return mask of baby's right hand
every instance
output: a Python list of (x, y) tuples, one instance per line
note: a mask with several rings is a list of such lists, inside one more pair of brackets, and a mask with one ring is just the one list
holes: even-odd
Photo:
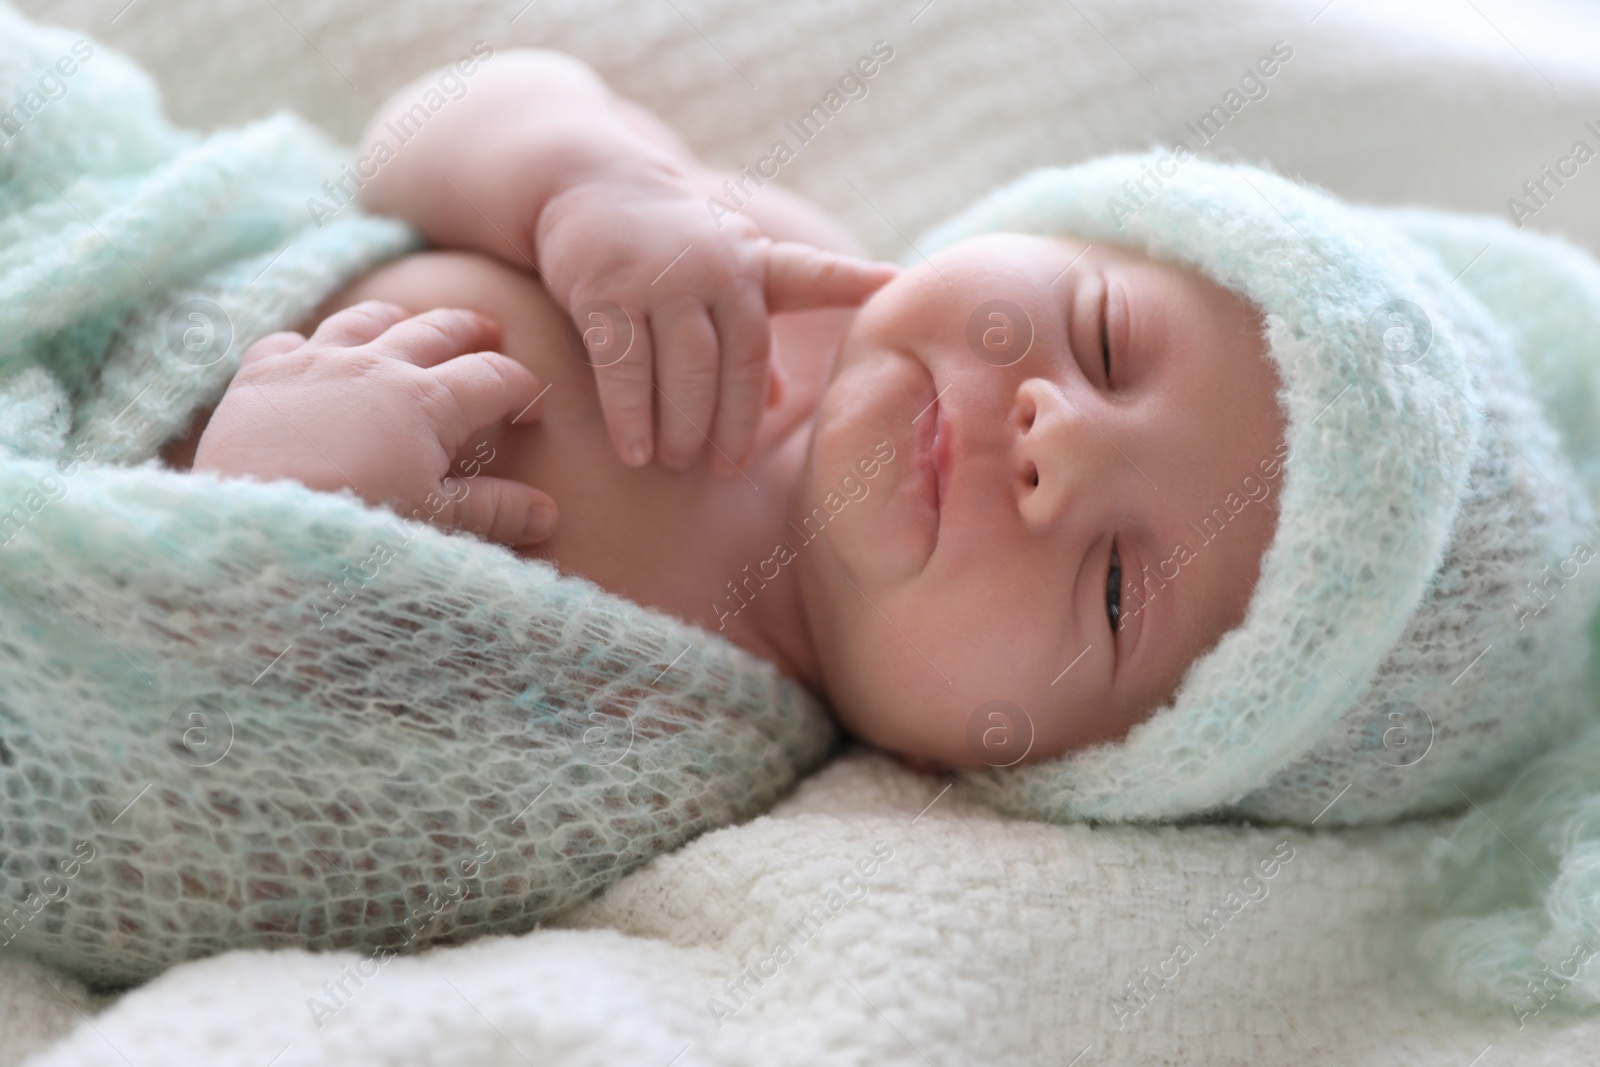
[(535, 241), (539, 270), (552, 296), (573, 316), (579, 335), (605, 343), (586, 346), (595, 369), (601, 407), (617, 456), (633, 467), (649, 462), (653, 449), (665, 466), (682, 470), (700, 458), (709, 440), (714, 451), (713, 468), (730, 476), (752, 446), (769, 388), (770, 312), (857, 305), (900, 271), (895, 264), (870, 262), (794, 242), (773, 242), (742, 214), (713, 220), (703, 191), (670, 167), (644, 161), (638, 166), (612, 166), (574, 183), (547, 201), (538, 218)]
[(557, 510), (549, 495), (524, 483), (472, 473), (465, 479), (450, 472), (461, 447), (479, 431), (508, 417), (522, 424), (539, 417), (532, 404), (542, 389), (537, 378), (519, 362), (491, 350), (501, 333), (495, 321), (465, 309), (436, 309), (416, 316), (394, 304), (367, 300), (325, 318), (309, 339), (292, 332), (273, 334), (252, 344), (199, 441), (192, 470), (267, 480), (289, 478), (330, 493), (348, 487), (371, 505), (388, 505), (404, 516), (469, 531), (493, 542), (512, 545), (546, 541), (555, 530)]

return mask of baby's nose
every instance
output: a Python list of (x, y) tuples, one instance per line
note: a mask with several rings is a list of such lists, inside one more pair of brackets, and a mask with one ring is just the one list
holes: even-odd
[(1110, 464), (1121, 456), (1110, 441), (1052, 380), (1036, 377), (1024, 380), (1017, 388), (1011, 413), (1014, 440), (1012, 472), (1021, 516), (1030, 526), (1050, 526), (1098, 485), (1104, 489)]

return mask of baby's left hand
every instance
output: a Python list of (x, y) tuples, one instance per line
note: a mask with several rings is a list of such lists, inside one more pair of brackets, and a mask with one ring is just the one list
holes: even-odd
[(539, 416), (531, 407), (542, 386), (522, 363), (490, 350), (499, 340), (499, 324), (473, 311), (441, 308), (414, 316), (400, 306), (368, 300), (327, 317), (308, 339), (291, 332), (272, 334), (251, 346), (199, 441), (192, 470), (269, 480), (291, 478), (322, 492), (349, 488), (369, 504), (390, 506), (402, 515), (469, 531), (504, 545), (545, 541), (556, 529), (555, 503), (546, 493), (522, 483), (469, 472), (467, 480), (450, 473), (460, 448), (480, 430), (510, 416), (520, 424)]

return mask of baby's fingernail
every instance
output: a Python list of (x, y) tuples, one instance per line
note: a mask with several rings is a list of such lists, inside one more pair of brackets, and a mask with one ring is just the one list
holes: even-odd
[(626, 461), (629, 466), (637, 467), (643, 465), (649, 459), (649, 448), (647, 443), (641, 440), (637, 440), (627, 445), (625, 451)]
[(526, 518), (523, 534), (524, 538), (531, 540), (537, 540), (547, 537), (553, 526), (555, 517), (554, 510), (550, 505), (543, 503), (537, 503), (531, 507)]

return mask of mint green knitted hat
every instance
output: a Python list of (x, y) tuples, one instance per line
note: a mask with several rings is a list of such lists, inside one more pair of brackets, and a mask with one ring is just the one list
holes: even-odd
[(1243, 621), (1189, 667), (1173, 699), (1122, 738), (1040, 762), (963, 773), (973, 794), (1010, 814), (1054, 820), (1165, 820), (1224, 814), (1321, 825), (1378, 821), (1462, 805), (1466, 794), (1493, 786), (1593, 713), (1586, 624), (1600, 598), (1596, 577), (1593, 462), (1580, 474), (1562, 444), (1594, 436), (1594, 362), (1565, 385), (1588, 390), (1582, 403), (1561, 405), (1553, 375), (1538, 395), (1528, 373), (1540, 307), (1485, 307), (1463, 266), (1480, 247), (1496, 242), (1538, 263), (1544, 242), (1494, 219), (1347, 205), (1324, 191), (1261, 169), (1199, 160), (1179, 151), (1106, 157), (1073, 167), (1038, 169), (982, 198), (917, 242), (922, 254), (990, 230), (1077, 237), (1122, 245), (1189, 267), (1250, 300), (1262, 312), (1266, 347), (1279, 372), (1287, 442), (1278, 524)]

